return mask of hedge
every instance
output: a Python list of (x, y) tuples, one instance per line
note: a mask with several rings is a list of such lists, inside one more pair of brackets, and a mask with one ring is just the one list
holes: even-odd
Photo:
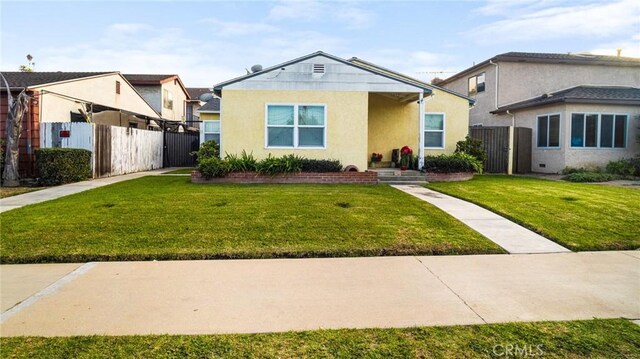
[(429, 156), (425, 157), (424, 166), (425, 172), (438, 173), (475, 172), (481, 174), (483, 169), (482, 162), (473, 156), (462, 152), (457, 152), (450, 155), (443, 154), (438, 156)]
[(67, 148), (43, 148), (35, 150), (36, 160), (36, 164), (39, 175), (39, 183), (46, 186), (81, 181), (92, 177), (91, 158), (91, 151), (83, 149)]

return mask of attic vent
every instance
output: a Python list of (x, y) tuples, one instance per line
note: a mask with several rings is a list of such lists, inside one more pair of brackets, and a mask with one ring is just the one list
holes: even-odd
[(323, 64), (313, 64), (313, 74), (324, 74), (325, 72), (325, 65)]

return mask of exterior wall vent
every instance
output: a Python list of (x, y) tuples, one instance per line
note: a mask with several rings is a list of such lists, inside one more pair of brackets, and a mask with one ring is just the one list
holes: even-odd
[(321, 78), (325, 73), (325, 65), (323, 64), (313, 64), (312, 67), (312, 77), (315, 78)]

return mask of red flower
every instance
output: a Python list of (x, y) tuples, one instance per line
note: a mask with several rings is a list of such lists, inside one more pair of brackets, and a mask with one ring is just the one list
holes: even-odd
[(412, 155), (413, 151), (412, 150), (409, 146), (403, 146), (401, 150), (401, 154), (406, 155)]

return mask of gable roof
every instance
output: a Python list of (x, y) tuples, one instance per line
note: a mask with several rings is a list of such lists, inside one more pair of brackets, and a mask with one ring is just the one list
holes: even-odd
[[(30, 72), (9, 72), (1, 71), (2, 75), (6, 78), (10, 89), (21, 89), (29, 87), (79, 79), (103, 75), (116, 73), (115, 71), (109, 72)], [(0, 88), (6, 88), (4, 81), (0, 81)]]
[(200, 96), (203, 94), (212, 92), (212, 90), (208, 88), (186, 88), (187, 92), (189, 93), (190, 101), (200, 102)]
[(216, 97), (214, 97), (214, 98), (210, 100), (198, 110), (201, 113), (219, 113), (220, 111), (220, 98)]
[(241, 76), (218, 84), (214, 86), (214, 93), (220, 95), (220, 90), (225, 86), (251, 78), (293, 64), (298, 63), (317, 56), (321, 56), (344, 64), (390, 79), (422, 89), (424, 93), (430, 94), (432, 92), (430, 88), (409, 80), (390, 75), (380, 71), (354, 63), (333, 55), (320, 51), (319, 51), (267, 68), (259, 71)]
[(173, 80), (177, 80), (180, 86), (187, 97), (187, 100), (190, 100), (190, 95), (180, 78), (177, 74), (169, 74), (171, 75), (163, 74), (122, 74), (132, 85), (161, 85), (165, 83), (169, 82)]
[(440, 85), (446, 84), (486, 66), (491, 62), (518, 62), (541, 63), (564, 64), (610, 66), (640, 67), (640, 58), (609, 56), (603, 55), (560, 53), (540, 53), (518, 52), (507, 52), (493, 57), (468, 68), (442, 81)]
[(457, 96), (468, 100), (470, 105), (474, 104), (476, 100), (472, 98), (451, 90), (427, 83), (394, 71), (389, 69), (355, 57), (352, 58), (347, 61), (354, 63), (359, 63), (371, 67), (399, 78), (405, 79), (425, 87), (438, 89), (438, 90)]
[(490, 112), (494, 114), (503, 113), (510, 110), (516, 110), (558, 103), (586, 103), (630, 105), (640, 105), (640, 88), (625, 87), (619, 86), (578, 86), (544, 95), (531, 99), (504, 106)]

